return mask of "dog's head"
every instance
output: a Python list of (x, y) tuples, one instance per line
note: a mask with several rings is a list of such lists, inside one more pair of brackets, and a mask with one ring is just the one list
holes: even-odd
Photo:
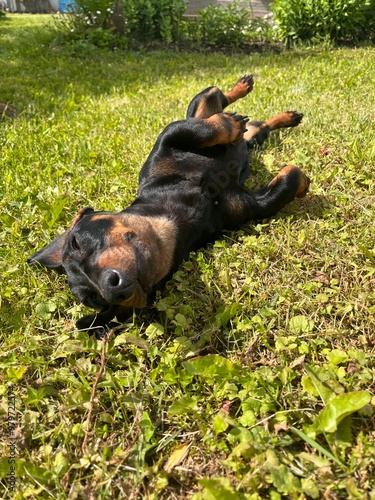
[(95, 212), (91, 209), (83, 209), (74, 220), (70, 228), (46, 246), (31, 256), (27, 262), (32, 265), (37, 262), (46, 267), (61, 270), (67, 274), (68, 282), (72, 292), (80, 302), (92, 308), (102, 310), (114, 305), (130, 308), (141, 308), (146, 305), (147, 295), (151, 290), (171, 269), (176, 239), (175, 223), (163, 217), (145, 217), (127, 213)]

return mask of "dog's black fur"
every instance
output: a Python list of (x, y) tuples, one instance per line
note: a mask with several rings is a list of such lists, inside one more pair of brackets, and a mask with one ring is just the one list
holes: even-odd
[(139, 175), (139, 189), (137, 197), (131, 206), (119, 213), (95, 212), (91, 209), (82, 210), (68, 230), (29, 258), (28, 264), (39, 263), (49, 268), (60, 269), (66, 273), (71, 291), (82, 303), (100, 311), (96, 314), (83, 317), (77, 323), (78, 329), (101, 328), (111, 323), (113, 317), (123, 322), (132, 314), (132, 308), (143, 308), (155, 289), (161, 286), (191, 251), (211, 242), (225, 229), (236, 229), (250, 220), (270, 217), (295, 198), (305, 196), (311, 182), (301, 170), (293, 166), (287, 166), (264, 188), (252, 191), (243, 186), (250, 172), (248, 152), (255, 144), (262, 145), (272, 130), (299, 125), (303, 115), (295, 112), (286, 112), (266, 121), (249, 123), (246, 116), (223, 112), (225, 107), (248, 94), (253, 88), (253, 78), (250, 74), (240, 79), (230, 92), (224, 93), (217, 87), (209, 87), (196, 96), (189, 105), (186, 119), (172, 123), (161, 133)]

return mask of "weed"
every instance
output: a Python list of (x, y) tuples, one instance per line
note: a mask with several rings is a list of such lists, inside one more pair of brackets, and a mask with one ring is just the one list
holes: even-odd
[(369, 0), (290, 0), (275, 0), (271, 5), (271, 9), (275, 16), (275, 20), (278, 27), (278, 32), (282, 39), (286, 41), (323, 39), (334, 40), (353, 39), (357, 40), (364, 37), (368, 37), (372, 34), (375, 27), (375, 0)]

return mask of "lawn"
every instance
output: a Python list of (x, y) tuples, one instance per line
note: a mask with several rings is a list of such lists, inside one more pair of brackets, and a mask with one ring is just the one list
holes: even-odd
[[(248, 54), (101, 51), (83, 43), (64, 48), (54, 44), (48, 16), (10, 15), (0, 23), (0, 101), (13, 103), (21, 115), (0, 122), (1, 250), (1, 421), (2, 431), (0, 471), (2, 498), (248, 499), (375, 498), (375, 433), (374, 429), (375, 315), (374, 177), (375, 173), (375, 48), (312, 49)], [(251, 187), (263, 185), (285, 164), (300, 165), (313, 181), (307, 198), (293, 202), (273, 219), (249, 224), (237, 233), (226, 233), (218, 243), (191, 256), (157, 298), (154, 309), (137, 313), (122, 332), (110, 332), (108, 341), (100, 341), (74, 329), (74, 321), (87, 311), (71, 297), (63, 276), (26, 266), (27, 257), (68, 227), (81, 207), (119, 211), (131, 202), (137, 191), (137, 173), (159, 132), (171, 121), (182, 118), (192, 96), (210, 84), (229, 90), (239, 76), (254, 73), (255, 90), (234, 109), (255, 119), (264, 119), (284, 110), (295, 109), (305, 114), (301, 127), (275, 134), (266, 146), (253, 154)]]

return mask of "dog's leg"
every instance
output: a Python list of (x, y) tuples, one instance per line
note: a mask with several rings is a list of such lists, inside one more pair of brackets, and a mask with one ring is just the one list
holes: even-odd
[(251, 75), (245, 75), (241, 78), (238, 81), (235, 85), (232, 90), (224, 94), (228, 101), (228, 104), (231, 104), (242, 98), (243, 98), (251, 92), (253, 88), (254, 82), (252, 73)]
[[(140, 180), (148, 176), (151, 170), (153, 176), (161, 171), (158, 159), (166, 155), (169, 148), (178, 149), (185, 151), (207, 148), (217, 145), (227, 145), (241, 140), (247, 130), (245, 125), (248, 121), (247, 116), (236, 115), (235, 113), (223, 113), (224, 108), (239, 99), (244, 97), (253, 89), (253, 75), (244, 75), (229, 92), (224, 93), (217, 87), (209, 87), (193, 98), (188, 108), (186, 120), (178, 121), (170, 124), (160, 135), (149, 157), (140, 174)], [(167, 170), (169, 174), (174, 173), (173, 169), (165, 167), (165, 158), (162, 167), (163, 173)]]
[(261, 146), (268, 138), (271, 131), (283, 128), (292, 127), (299, 125), (303, 117), (303, 113), (298, 113), (294, 111), (287, 111), (265, 121), (256, 121), (250, 122), (246, 125), (247, 130), (243, 137), (247, 142), (249, 148), (252, 148), (256, 145)]
[(187, 114), (187, 118), (208, 118), (215, 114), (221, 113), (228, 105), (233, 103), (239, 99), (245, 97), (253, 88), (253, 75), (245, 75), (234, 85), (233, 89), (228, 92), (224, 93), (217, 87), (209, 87), (193, 98), (188, 108)]
[(189, 119), (173, 123), (168, 126), (160, 136), (154, 148), (156, 152), (160, 151), (164, 148), (174, 148), (189, 151), (211, 147), (217, 145), (226, 145), (240, 141), (246, 131), (246, 124), (248, 121), (248, 117), (234, 113), (225, 112), (223, 113), (215, 114), (205, 119)]
[(267, 186), (261, 189), (253, 191), (237, 186), (230, 187), (221, 197), (217, 207), (221, 209), (225, 229), (237, 229), (250, 220), (262, 219), (270, 217), (275, 214), (295, 198), (302, 198), (307, 194), (311, 180), (297, 167), (293, 166), (285, 166), (279, 173)]

